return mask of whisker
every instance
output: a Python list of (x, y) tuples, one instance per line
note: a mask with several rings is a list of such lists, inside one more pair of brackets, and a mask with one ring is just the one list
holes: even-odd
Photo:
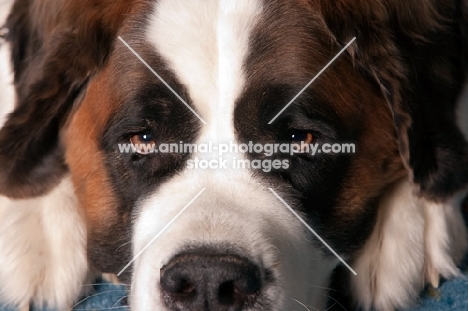
[[(127, 297), (141, 297), (141, 295), (135, 296), (137, 295), (130, 294), (132, 295), (127, 295), (121, 298), (109, 309), (108, 307), (100, 309), (91, 309), (94, 311), (105, 311), (121, 309), (121, 308), (130, 309), (130, 306), (116, 306), (117, 303), (123, 299)], [(89, 311), (89, 309), (73, 309), (73, 311)]]
[[(347, 311), (347, 309), (334, 298), (332, 296), (326, 295), (322, 293), (318, 293), (325, 297), (329, 298), (334, 301), (334, 304), (332, 306), (325, 310), (323, 311), (327, 311), (337, 304), (338, 305), (344, 310)], [(322, 289), (337, 292), (339, 292), (339, 290), (336, 290), (331, 288), (323, 287), (315, 285), (309, 284), (305, 284), (305, 286), (312, 287), (312, 289)]]
[[(293, 298), (293, 302), (294, 301), (300, 304), (301, 305), (309, 311), (311, 311), (308, 306), (297, 300)], [(319, 311), (319, 310), (313, 307), (309, 307), (312, 308), (314, 310)]]
[(337, 303), (336, 300), (334, 304), (333, 302), (333, 305), (332, 305), (328, 308), (323, 311), (327, 311), (334, 307)]
[(117, 247), (115, 251), (119, 250), (120, 248), (128, 244), (131, 244), (132, 242), (132, 240), (129, 241), (122, 244), (118, 247)]
[(338, 292), (340, 291), (335, 289), (319, 286), (317, 285), (307, 284), (302, 284), (305, 286), (309, 287), (313, 287), (326, 290)]
[[(343, 305), (338, 302), (338, 300), (337, 300), (331, 296), (322, 294), (322, 296), (329, 298), (335, 302), (332, 306), (332, 307), (336, 304), (338, 304), (343, 310), (347, 311), (347, 310)], [(329, 310), (331, 308), (330, 306)], [(325, 310), (326, 311), (329, 309)]]
[(117, 300), (111, 308), (110, 310), (111, 310), (117, 307), (118, 308), (121, 307), (129, 307), (127, 306), (122, 306), (116, 307), (118, 306), (116, 305), (124, 299), (128, 297), (127, 295)]
[(107, 291), (100, 293), (94, 294), (86, 297), (74, 305), (72, 307), (69, 311), (73, 311), (73, 307), (74, 308), (90, 298), (105, 294), (115, 292), (119, 292), (122, 290), (109, 290), (111, 291)]

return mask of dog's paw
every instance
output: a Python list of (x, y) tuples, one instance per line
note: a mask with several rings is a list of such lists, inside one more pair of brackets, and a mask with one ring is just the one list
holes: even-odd
[(351, 276), (351, 290), (357, 305), (365, 310), (391, 310), (405, 308), (414, 304), (427, 282), (437, 287), (441, 276), (445, 278), (451, 278), (460, 275), (457, 265), (461, 260), (467, 248), (467, 235), (460, 209), (459, 202), (455, 200), (444, 203), (435, 203), (426, 201), (414, 195), (412, 186), (407, 182), (402, 182), (394, 187), (381, 202), (375, 228), (366, 244), (354, 262), (354, 267), (358, 276)]
[(61, 310), (67, 310), (71, 307), (82, 291), (87, 289), (82, 285), (87, 282), (88, 270), (86, 254), (86, 227), (77, 207), (69, 181), (65, 179), (58, 187), (45, 197), (27, 200), (12, 200), (0, 196), (0, 301), (26, 310), (31, 302), (39, 306), (53, 307)]
[(460, 211), (462, 201), (460, 197), (454, 197), (453, 199), (444, 203), (424, 202), (424, 208), (425, 230), (424, 235), (425, 241), (425, 273), (427, 282), (435, 288), (439, 287), (440, 277), (448, 279), (463, 275), (457, 267), (460, 264), (467, 249), (468, 244), (466, 227)]

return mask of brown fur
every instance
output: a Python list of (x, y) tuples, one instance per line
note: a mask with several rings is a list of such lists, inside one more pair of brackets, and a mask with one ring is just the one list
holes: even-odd
[[(367, 72), (379, 82), (392, 111), (397, 132), (403, 161), (411, 173), (422, 195), (431, 199), (444, 198), (463, 188), (468, 181), (467, 169), (459, 170), (459, 163), (467, 163), (468, 153), (466, 143), (458, 129), (454, 127), (453, 117), (456, 100), (465, 79), (466, 72), (465, 65), (467, 57), (462, 34), (467, 20), (453, 20), (454, 17), (459, 17), (461, 8), (456, 5), (460, 3), (466, 7), (466, 2), (425, 0), (426, 1), (340, 1), (321, 1), (321, 8), (325, 21), (339, 42), (345, 42), (355, 35), (358, 41), (352, 52), (357, 67)], [(430, 95), (421, 94), (426, 90), (433, 93)], [(421, 81), (422, 76), (428, 77), (425, 81)], [(451, 141), (445, 141), (449, 136)]]
[[(468, 172), (452, 169), (455, 163), (466, 163), (467, 148), (458, 129), (454, 128), (450, 117), (440, 120), (430, 119), (454, 113), (454, 104), (443, 105), (444, 97), (453, 103), (466, 73), (459, 70), (466, 65), (466, 55), (459, 58), (454, 57), (456, 43), (467, 42), (449, 34), (456, 32), (465, 33), (466, 1), (461, 2), (462, 8), (455, 7), (456, 1), (425, 0), (420, 2), (345, 0), (332, 1), (300, 0), (300, 5), (307, 5), (311, 13), (319, 10), (331, 33), (338, 42), (345, 44), (355, 35), (358, 41), (350, 50), (357, 68), (365, 72), (379, 83), (392, 111), (399, 139), (400, 151), (405, 165), (414, 176), (414, 181), (421, 189), (421, 194), (434, 199), (448, 196), (460, 189), (467, 180)], [(0, 141), (7, 140), (13, 135), (17, 137), (17, 142), (9, 142), (0, 154), (5, 172), (0, 178), (0, 192), (16, 197), (34, 196), (48, 191), (59, 179), (64, 172), (63, 165), (42, 169), (41, 163), (58, 163), (61, 157), (57, 139), (54, 133), (68, 114), (73, 101), (85, 87), (88, 81), (105, 63), (120, 25), (130, 11), (144, 1), (105, 1), (89, 0), (85, 2), (67, 1), (30, 1), (17, 0), (8, 24), (11, 29), (10, 39), (14, 44), (16, 83), (19, 95), (18, 104), (29, 103), (27, 108), (19, 109), (13, 114), (0, 135)], [(433, 60), (414, 71), (409, 64), (414, 62), (412, 55), (416, 52), (438, 50), (435, 54), (442, 59), (451, 59), (460, 63), (451, 67), (440, 61)], [(434, 90), (431, 97), (411, 98), (414, 89), (406, 87), (418, 82), (416, 73), (421, 71), (438, 77), (419, 87)], [(28, 129), (37, 134), (33, 137), (17, 130), (27, 125)], [(437, 125), (428, 133), (423, 127), (428, 123)], [(417, 152), (425, 146), (431, 146), (424, 154), (425, 159)], [(448, 147), (441, 137), (450, 137), (454, 140)], [(461, 22), (454, 22), (450, 20), (458, 11)], [(38, 115), (44, 116), (41, 122), (29, 122)], [(28, 163), (22, 162), (32, 153), (36, 154)], [(430, 113), (420, 113), (425, 106), (429, 106)], [(433, 137), (420, 143), (423, 136)], [(13, 154), (18, 159), (13, 162), (9, 159)], [(25, 184), (39, 184), (31, 188)], [(467, 50), (460, 48), (459, 54)], [(451, 165), (441, 164), (448, 161)], [(52, 99), (56, 104), (50, 105)]]
[[(249, 83), (255, 93), (266, 81), (280, 84), (284, 81), (294, 81), (300, 89), (311, 77), (301, 73), (318, 71), (355, 35), (358, 41), (315, 83), (316, 95), (326, 103), (325, 114), (342, 124), (344, 133), (351, 129), (359, 132), (358, 147), (365, 151), (350, 159), (350, 169), (340, 186), (336, 204), (345, 208), (333, 211), (322, 219), (325, 234), (333, 240), (345, 241), (353, 227), (369, 224), (376, 211), (363, 204), (379, 197), (390, 184), (409, 172), (423, 196), (435, 200), (445, 199), (468, 184), (468, 146), (454, 123), (455, 102), (465, 78), (467, 54), (466, 23), (468, 12), (467, 1), (431, 0), (412, 1), (384, 0), (282, 0), (271, 6), (270, 18), (261, 21), (257, 31), (274, 43), (268, 46), (261, 46), (265, 38), (260, 36), (252, 42), (255, 53), (248, 61)], [(111, 89), (110, 77), (117, 66), (110, 58), (119, 32), (126, 19), (141, 12), (146, 0), (83, 0), (39, 1), (17, 0), (8, 21), (9, 39), (13, 46), (16, 88), (18, 92), (17, 108), (0, 132), (0, 194), (21, 198), (43, 195), (52, 189), (67, 172), (71, 172), (79, 200), (86, 210), (89, 224), (90, 254), (99, 270), (112, 272), (128, 260), (129, 246), (120, 248), (121, 244), (128, 240), (129, 214), (117, 212), (114, 192), (99, 144), (106, 124), (119, 108), (122, 93), (132, 93), (132, 86), (123, 80), (120, 90)], [(252, 129), (253, 136), (263, 134), (271, 140), (274, 134), (257, 132), (256, 122), (244, 123), (237, 121), (237, 128)], [(362, 241), (373, 227), (369, 226), (360, 231)], [(255, 117), (255, 105), (244, 107), (244, 115), (250, 110)], [(123, 46), (114, 51), (131, 55)], [(101, 252), (119, 260), (112, 263)], [(66, 132), (60, 141), (59, 134), (65, 124)], [(332, 245), (338, 249), (354, 244)], [(286, 21), (284, 12), (295, 16)], [(298, 58), (305, 61), (297, 63), (289, 60)], [(290, 27), (280, 27), (287, 22)]]
[[(116, 196), (105, 166), (105, 159), (101, 151), (99, 144), (105, 125), (118, 108), (118, 100), (112, 95), (108, 80), (111, 73), (107, 67), (90, 84), (78, 111), (73, 116), (62, 139), (63, 144), (66, 150), (66, 161), (70, 167), (71, 174), (77, 196), (86, 213), (88, 226), (88, 255), (94, 259), (90, 261), (99, 271), (114, 272), (116, 264), (121, 268), (130, 260), (129, 256), (131, 244), (123, 244), (131, 238), (126, 228), (131, 228), (129, 214), (122, 215), (117, 213), (115, 200)], [(110, 256), (102, 256), (103, 250), (110, 250)]]
[[(294, 115), (301, 113), (322, 118), (336, 125), (341, 139), (345, 142), (355, 142), (357, 153), (349, 157), (350, 163), (339, 172), (326, 172), (330, 175), (338, 175), (346, 170), (345, 176), (324, 178), (327, 184), (304, 186), (299, 190), (303, 196), (311, 188), (323, 188), (322, 193), (304, 204), (304, 210), (320, 218), (314, 225), (341, 254), (350, 253), (359, 248), (373, 228), (373, 218), (377, 212), (376, 203), (389, 186), (408, 174), (400, 156), (397, 136), (391, 112), (379, 85), (368, 72), (359, 72), (353, 66), (353, 53), (345, 53), (332, 64), (314, 83), (272, 126), (278, 126), (278, 131), (285, 132), (280, 120), (290, 112)], [(273, 85), (292, 97), (341, 50), (340, 46), (325, 24), (319, 11), (308, 1), (278, 1), (275, 5), (271, 5), (253, 32), (252, 45), (252, 54), (246, 62), (247, 91), (236, 110), (240, 112), (234, 123), (237, 129), (242, 129), (241, 142), (253, 141), (274, 142), (276, 132), (269, 127), (263, 128), (264, 119), (260, 117), (266, 111), (276, 114), (284, 105), (285, 94), (267, 96)], [(310, 163), (302, 163), (303, 167), (297, 169), (297, 175), (303, 174), (304, 179), (298, 182), (301, 186), (316, 178), (302, 173)], [(265, 108), (258, 104), (263, 102), (269, 107)], [(288, 88), (294, 89), (290, 95)], [(311, 169), (310, 173), (319, 173)]]
[[(17, 0), (6, 25), (12, 30), (8, 38), (13, 44), (15, 79), (18, 96), (17, 107), (0, 132), (0, 172), (0, 193), (13, 197), (29, 197), (45, 194), (56, 185), (67, 170), (63, 162), (63, 153), (58, 141), (58, 132), (69, 114), (76, 99), (85, 88), (88, 82), (105, 64), (119, 27), (126, 15), (139, 1), (90, 1), (86, 3), (73, 1), (51, 2)], [(11, 137), (17, 137), (12, 142)]]

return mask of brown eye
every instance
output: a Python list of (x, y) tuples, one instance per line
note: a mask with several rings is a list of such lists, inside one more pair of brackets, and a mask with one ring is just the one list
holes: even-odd
[(153, 138), (151, 134), (147, 133), (145, 133), (141, 134), (133, 135), (130, 139), (133, 149), (136, 153), (143, 154), (147, 154), (154, 153), (155, 151), (156, 143)]
[(312, 144), (313, 140), (314, 142), (314, 137), (312, 133), (303, 131), (296, 131), (291, 134), (291, 144), (296, 146), (293, 148), (299, 148), (294, 150), (300, 150), (297, 152), (302, 153), (306, 152), (310, 149), (308, 149), (308, 145)]

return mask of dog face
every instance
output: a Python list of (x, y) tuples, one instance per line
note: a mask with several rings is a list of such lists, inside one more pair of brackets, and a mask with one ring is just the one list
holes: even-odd
[[(117, 44), (106, 67), (91, 83), (80, 107), (73, 117), (64, 139), (67, 159), (77, 191), (88, 213), (90, 222), (90, 255), (102, 270), (118, 271), (146, 246), (151, 240), (203, 187), (207, 189), (170, 228), (135, 260), (133, 275), (133, 288), (136, 307), (151, 306), (157, 309), (165, 305), (196, 309), (204, 301), (197, 297), (183, 304), (176, 295), (164, 289), (161, 269), (185, 253), (206, 257), (229, 254), (247, 258), (259, 271), (259, 288), (250, 308), (291, 308), (295, 303), (292, 297), (309, 305), (320, 306), (324, 296), (308, 289), (309, 285), (326, 286), (329, 274), (336, 264), (335, 259), (268, 189), (271, 185), (288, 200), (335, 249), (344, 254), (350, 254), (362, 244), (372, 228), (379, 196), (388, 185), (405, 174), (399, 155), (391, 115), (384, 99), (373, 85), (363, 77), (355, 74), (348, 55), (341, 60), (312, 88), (302, 95), (301, 100), (272, 125), (267, 122), (293, 97), (339, 48), (329, 44), (331, 38), (317, 14), (300, 12), (304, 8), (286, 4), (264, 9), (260, 3), (244, 2), (231, 7), (227, 4), (186, 6), (183, 2), (163, 2), (156, 3), (144, 27), (130, 27), (121, 33), (133, 49), (203, 117), (208, 124), (204, 125), (122, 44)], [(161, 142), (268, 143), (282, 142), (293, 132), (310, 132), (324, 143), (357, 142), (362, 149), (354, 158), (344, 155), (293, 156), (286, 159), (292, 163), (289, 170), (261, 174), (257, 172), (232, 168), (225, 170), (189, 170), (184, 163), (191, 157), (213, 157), (213, 154), (140, 155), (119, 153), (117, 145), (127, 143), (135, 136), (150, 135), (157, 145)], [(220, 309), (213, 292), (207, 288), (210, 308)], [(237, 154), (226, 155), (229, 159), (258, 158), (255, 154)], [(353, 92), (336, 93), (329, 92), (334, 84)], [(308, 24), (296, 26), (290, 21), (308, 19)], [(278, 34), (275, 30), (283, 23), (288, 31)], [(176, 18), (187, 14), (196, 16), (184, 21)], [(231, 293), (226, 293), (234, 302), (241, 298)], [(273, 23), (275, 16), (284, 16), (284, 20)], [(102, 257), (103, 244), (109, 255)], [(120, 246), (131, 239), (132, 244)], [(376, 166), (366, 166), (372, 160)], [(376, 123), (375, 114), (381, 116)]]
[[(423, 164), (415, 159), (421, 157), (419, 134), (435, 112), (450, 111), (453, 107), (430, 105), (431, 115), (407, 105), (406, 95), (416, 104), (431, 100), (425, 95), (419, 97), (406, 89), (405, 83), (423, 89), (404, 63), (411, 53), (394, 42), (390, 16), (400, 9), (376, 5), (381, 29), (368, 28), (366, 4), (355, 4), (362, 15), (350, 19), (348, 28), (335, 21), (331, 10), (345, 11), (355, 5), (343, 0), (332, 5), (313, 1), (205, 1), (195, 2), (162, 0), (158, 1), (105, 1), (97, 6), (91, 1), (84, 2), (85, 14), (76, 18), (77, 4), (61, 2), (66, 22), (35, 36), (49, 36), (29, 66), (52, 76), (48, 82), (39, 74), (16, 68), (20, 103), (0, 133), (2, 143), (14, 135), (19, 138), (0, 151), (7, 174), (0, 176), (1, 191), (11, 196), (23, 197), (45, 193), (69, 170), (76, 195), (86, 215), (88, 231), (88, 259), (100, 271), (117, 273), (132, 261), (122, 276), (132, 284), (132, 307), (141, 310), (286, 310), (301, 304), (324, 309), (327, 295), (317, 288), (328, 287), (330, 275), (339, 260), (300, 221), (283, 203), (291, 207), (345, 260), (354, 261), (375, 227), (381, 199), (388, 188), (402, 178), (412, 178), (423, 196), (445, 198), (463, 187), (467, 175), (451, 168), (452, 161), (466, 161), (466, 143), (450, 117), (439, 119), (435, 126), (440, 132), (424, 141), (429, 157)], [(266, 160), (263, 154), (230, 151), (221, 157), (229, 164), (226, 169), (189, 169), (186, 162), (193, 159), (216, 160), (218, 153), (122, 153), (118, 145), (140, 142), (151, 145), (166, 143), (301, 143), (356, 144), (355, 154), (277, 154), (275, 159), (289, 163), (288, 168), (268, 171), (232, 167), (232, 160)], [(354, 30), (358, 42), (340, 57), (272, 123), (268, 122), (344, 47)], [(453, 80), (456, 67), (446, 66), (447, 74), (439, 80), (436, 95), (454, 98), (460, 87)], [(427, 0), (427, 29), (417, 23), (409, 28), (420, 35), (431, 32), (436, 19), (435, 4)], [(453, 142), (440, 146), (439, 136), (448, 131)], [(205, 122), (201, 121), (160, 79), (164, 80)], [(443, 161), (445, 171), (430, 169)], [(428, 72), (438, 65), (432, 59)], [(273, 189), (285, 202), (280, 201), (269, 189)], [(449, 179), (450, 187), (439, 187)], [(364, 29), (373, 29), (373, 34), (363, 33)], [(377, 32), (386, 35), (375, 40)], [(125, 43), (142, 58), (136, 57)]]

